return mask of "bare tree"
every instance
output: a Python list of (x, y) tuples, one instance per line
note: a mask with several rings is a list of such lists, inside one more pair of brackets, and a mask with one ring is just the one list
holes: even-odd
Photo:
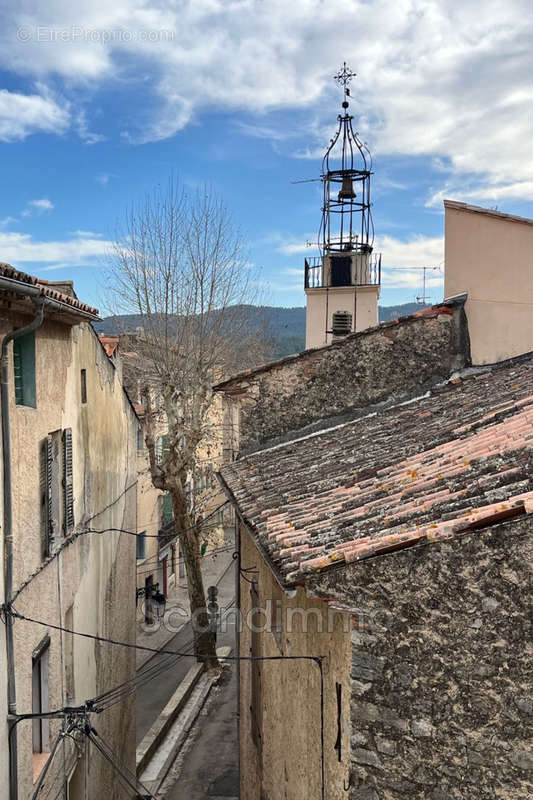
[[(209, 667), (217, 664), (214, 636), (210, 633), (200, 564), (199, 525), (195, 510), (188, 501), (187, 482), (194, 469), (198, 447), (212, 432), (208, 421), (212, 400), (212, 384), (242, 364), (243, 353), (249, 360), (260, 359), (257, 331), (251, 328), (241, 306), (256, 301), (257, 283), (254, 271), (246, 260), (241, 239), (220, 197), (206, 188), (189, 197), (171, 178), (166, 189), (158, 189), (129, 211), (123, 228), (117, 235), (114, 250), (110, 257), (111, 269), (110, 281), (117, 311), (142, 315), (142, 331), (135, 336), (136, 363), (145, 412), (145, 435), (153, 485), (169, 493), (186, 570), (191, 613), (197, 624), (196, 653)], [(161, 459), (157, 459), (153, 421), (162, 410), (168, 423), (168, 448)]]

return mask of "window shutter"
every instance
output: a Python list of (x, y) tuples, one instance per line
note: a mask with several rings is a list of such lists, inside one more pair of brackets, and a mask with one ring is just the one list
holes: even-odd
[(43, 558), (49, 556), (53, 548), (53, 530), (52, 507), (52, 479), (53, 461), (52, 438), (49, 434), (42, 442), (41, 451), (41, 480), (42, 502), (43, 542)]
[(168, 525), (172, 524), (174, 518), (173, 515), (173, 509), (171, 497), (169, 493), (165, 493), (162, 498), (162, 523), (164, 527)]
[(19, 340), (15, 340), (13, 344), (14, 381), (15, 395), (15, 403), (19, 405), (23, 404), (24, 396), (23, 390), (22, 367), (22, 355)]
[(72, 430), (68, 428), (63, 431), (63, 480), (64, 512), (64, 532), (66, 536), (71, 531), (74, 525), (73, 488), (73, 464), (72, 441)]

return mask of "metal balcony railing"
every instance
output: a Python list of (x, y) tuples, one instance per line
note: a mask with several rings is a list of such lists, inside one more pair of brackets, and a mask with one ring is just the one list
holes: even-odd
[[(357, 264), (355, 286), (379, 286), (381, 282), (381, 253), (371, 253), (365, 262)], [(324, 266), (322, 257), (305, 258), (305, 288), (323, 288), (328, 285), (324, 280)], [(354, 285), (350, 283), (336, 283), (335, 286), (346, 285)], [(333, 286), (330, 282), (329, 287)]]

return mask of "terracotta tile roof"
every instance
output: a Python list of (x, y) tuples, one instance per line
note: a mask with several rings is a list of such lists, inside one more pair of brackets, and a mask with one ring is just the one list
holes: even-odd
[(99, 334), (98, 337), (103, 346), (107, 353), (108, 357), (112, 357), (117, 349), (119, 345), (119, 337), (117, 336), (103, 335)]
[(414, 319), (422, 317), (432, 317), (436, 318), (440, 315), (451, 315), (453, 311), (453, 306), (462, 301), (455, 298), (450, 298), (442, 303), (423, 309), (410, 315), (386, 322), (381, 323), (377, 326), (349, 334), (341, 340), (321, 347), (305, 350), (259, 366), (233, 375), (212, 387), (214, 391), (222, 391), (231, 390), (232, 385), (255, 375), (267, 372), (300, 359), (305, 359), (322, 351), (341, 348), (348, 342), (356, 338), (374, 335), (377, 330), (395, 329), (399, 325), (403, 325)]
[(48, 284), (47, 281), (41, 280), (36, 277), (17, 270), (7, 263), (0, 262), (0, 276), (15, 281), (20, 284), (27, 284), (39, 288), (42, 295), (55, 300), (70, 307), (74, 313), (77, 311), (89, 316), (96, 318), (98, 317), (98, 309), (81, 302), (77, 298), (59, 291), (53, 288), (53, 284)]
[(304, 580), (310, 573), (362, 559), (424, 540), (429, 542), (484, 527), (498, 520), (533, 511), (533, 354), (484, 371), (470, 370), (470, 375), (450, 382), (419, 399), (287, 443), (259, 451), (224, 468), (221, 474), (265, 555), (288, 585)]

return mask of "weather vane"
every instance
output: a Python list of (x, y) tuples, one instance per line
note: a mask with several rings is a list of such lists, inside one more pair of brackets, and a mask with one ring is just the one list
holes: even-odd
[(346, 98), (350, 96), (350, 90), (348, 86), (352, 78), (356, 77), (356, 73), (352, 72), (344, 61), (343, 67), (334, 77), (334, 78), (338, 84), (343, 86), (344, 90), (344, 101), (342, 105), (344, 109), (348, 109), (349, 104)]

